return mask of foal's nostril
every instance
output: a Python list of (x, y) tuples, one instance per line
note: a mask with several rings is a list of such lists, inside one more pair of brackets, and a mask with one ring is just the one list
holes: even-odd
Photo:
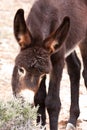
[(35, 106), (33, 101), (32, 103), (27, 100), (22, 96), (20, 95), (16, 95), (16, 97), (20, 102), (21, 100), (21, 103), (27, 102), (27, 104), (28, 102), (32, 109), (34, 106)]
[(25, 90), (21, 90), (19, 93), (15, 93), (14, 91), (14, 95), (17, 99), (22, 101), (23, 102), (28, 102), (33, 108), (34, 104), (34, 92), (30, 90), (26, 89), (23, 89)]

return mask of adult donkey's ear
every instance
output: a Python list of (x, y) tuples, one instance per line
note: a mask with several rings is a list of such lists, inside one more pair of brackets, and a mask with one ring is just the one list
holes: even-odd
[(70, 25), (70, 21), (69, 17), (66, 16), (63, 20), (63, 21), (56, 31), (52, 32), (44, 41), (43, 45), (45, 48), (46, 49), (50, 52), (52, 53), (56, 53), (54, 52), (58, 51), (59, 48), (60, 50), (60, 48), (63, 44), (66, 38), (69, 31)]
[(24, 17), (24, 10), (23, 9), (19, 9), (16, 13), (14, 20), (14, 34), (18, 42), (21, 47), (21, 49), (22, 49), (30, 45), (31, 43), (32, 36), (31, 36), (30, 32), (27, 27), (26, 24)]

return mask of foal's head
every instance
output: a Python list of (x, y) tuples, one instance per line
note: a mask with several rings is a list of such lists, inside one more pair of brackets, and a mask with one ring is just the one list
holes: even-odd
[[(50, 57), (51, 55), (59, 50), (63, 44), (68, 32), (70, 24), (69, 18), (67, 17), (64, 18), (62, 23), (58, 28), (58, 29), (53, 31), (45, 40), (35, 40), (30, 31), (27, 27), (26, 23), (24, 19), (24, 11), (21, 9), (19, 9), (16, 14), (14, 20), (14, 34), (18, 43), (20, 46), (20, 51), (17, 57), (16, 56), (15, 64), (13, 72), (12, 80), (12, 84), (13, 92), (16, 97), (22, 97), (25, 99), (26, 99), (32, 104), (34, 100), (34, 97), (37, 92), (44, 75), (45, 75), (51, 72), (52, 66)], [(38, 39), (40, 39), (39, 37)]]

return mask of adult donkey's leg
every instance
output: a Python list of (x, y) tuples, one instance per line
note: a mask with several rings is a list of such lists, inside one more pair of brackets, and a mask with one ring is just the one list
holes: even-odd
[(46, 78), (45, 75), (41, 82), (39, 89), (35, 96), (35, 99), (34, 99), (36, 107), (38, 105), (39, 106), (37, 119), (37, 123), (42, 122), (41, 124), (44, 126), (46, 123), (46, 118), (45, 105), (46, 91), (45, 80)]
[(68, 72), (70, 77), (71, 89), (71, 103), (70, 112), (70, 116), (67, 126), (66, 130), (75, 130), (77, 119), (79, 115), (80, 112), (79, 107), (79, 88), (80, 74), (81, 65), (79, 60), (77, 56), (75, 50), (73, 53), (69, 55), (66, 59)]
[(80, 46), (81, 53), (83, 61), (83, 68), (84, 66), (83, 74), (84, 82), (87, 89), (87, 38), (85, 38), (79, 46)]
[(60, 54), (56, 55), (55, 55), (51, 57), (52, 61), (52, 65), (53, 65), (52, 71), (50, 75), (50, 79), (49, 88), (48, 94), (46, 100), (46, 106), (48, 111), (50, 124), (50, 130), (58, 130), (58, 117), (61, 105), (59, 96), (60, 84), (61, 79), (62, 75), (63, 65), (64, 67), (64, 61), (63, 57), (59, 56)]

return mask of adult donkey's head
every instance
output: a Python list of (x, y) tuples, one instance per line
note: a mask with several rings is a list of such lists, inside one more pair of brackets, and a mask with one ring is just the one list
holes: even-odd
[[(50, 57), (51, 55), (59, 50), (63, 44), (68, 32), (70, 24), (70, 21), (68, 17), (66, 17), (64, 18), (62, 23), (61, 24), (58, 28), (58, 29), (53, 31), (45, 40), (41, 40), (36, 41), (32, 35), (30, 31), (27, 27), (24, 17), (24, 11), (21, 9), (19, 9), (16, 14), (14, 20), (14, 34), (18, 43), (20, 46), (20, 52), (16, 58), (15, 62), (14, 71), (13, 69), (12, 84), (13, 92), (16, 97), (20, 97), (27, 98), (31, 104), (34, 100), (34, 96), (37, 92), (41, 82), (43, 76), (51, 72), (52, 66)], [(32, 30), (32, 27), (31, 28)]]

